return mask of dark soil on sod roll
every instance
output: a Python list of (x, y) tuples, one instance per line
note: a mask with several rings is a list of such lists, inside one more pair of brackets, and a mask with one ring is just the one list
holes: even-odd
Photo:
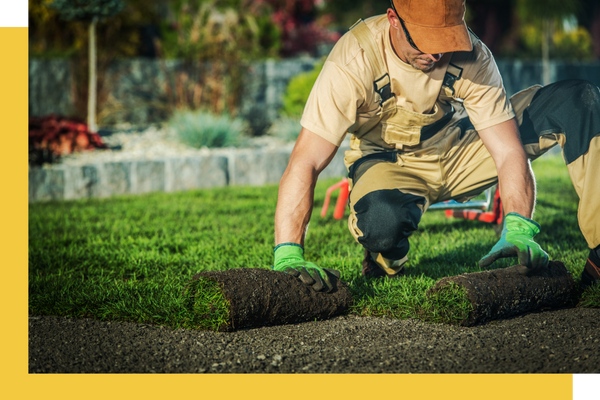
[(73, 319), (49, 316), (29, 318), (29, 373), (284, 373), (590, 373), (600, 373), (600, 309), (571, 308), (526, 314), (473, 327), (465, 327), (425, 323), (415, 320), (396, 320), (350, 316), (340, 316), (329, 320), (242, 330), (228, 333), (187, 330), (119, 322), (104, 322), (88, 319)]
[(347, 285), (330, 274), (330, 279), (334, 289), (330, 293), (316, 292), (296, 278), (288, 274), (281, 272), (255, 268), (242, 268), (223, 271), (207, 271), (196, 274), (191, 280), (208, 279), (217, 281), (229, 306), (229, 319), (227, 324), (221, 327), (219, 331), (230, 331), (247, 328), (327, 319), (345, 313), (351, 305), (352, 297)]
[(518, 265), (506, 268), (460, 275), (441, 279), (429, 290), (428, 296), (450, 287), (451, 282), (464, 288), (473, 309), (466, 318), (461, 321), (460, 325), (467, 326), (473, 326), (496, 319), (510, 317), (529, 312), (545, 309), (552, 309), (570, 306), (575, 301), (574, 297), (576, 293), (574, 280), (562, 262), (556, 261), (550, 261), (548, 267), (528, 276), (524, 275), (525, 267)]

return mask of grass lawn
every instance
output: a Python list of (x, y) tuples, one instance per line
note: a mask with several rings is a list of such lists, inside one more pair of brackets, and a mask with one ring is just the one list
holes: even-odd
[[(232, 187), (172, 194), (161, 193), (141, 196), (94, 200), (36, 203), (29, 206), (29, 313), (155, 323), (176, 327), (194, 328), (200, 326), (198, 314), (183, 295), (183, 287), (196, 272), (207, 270), (221, 270), (243, 267), (269, 267), (272, 262), (274, 212), (277, 198), (277, 185), (263, 187)], [(466, 309), (455, 298), (427, 300), (424, 293), (441, 277), (478, 271), (477, 262), (498, 240), (491, 226), (482, 222), (446, 219), (442, 210), (425, 213), (419, 229), (412, 237), (406, 278), (390, 282), (364, 281), (360, 276), (362, 248), (348, 232), (346, 219), (334, 220), (331, 209), (326, 219), (319, 216), (326, 188), (338, 180), (319, 181), (316, 191), (315, 207), (308, 232), (305, 258), (322, 266), (340, 270), (344, 281), (348, 282), (355, 298), (354, 313), (365, 315), (386, 315), (393, 318), (419, 318), (432, 321), (451, 321)], [(589, 250), (577, 224), (577, 196), (570, 182), (566, 168), (560, 156), (546, 156), (533, 163), (538, 183), (538, 199), (535, 218), (543, 227), (536, 239), (549, 254), (551, 259), (563, 261), (578, 281)], [(588, 290), (581, 301), (587, 306), (599, 307), (600, 290)], [(498, 261), (493, 267), (504, 267), (517, 263), (515, 259)], [(454, 310), (449, 315), (439, 302)]]

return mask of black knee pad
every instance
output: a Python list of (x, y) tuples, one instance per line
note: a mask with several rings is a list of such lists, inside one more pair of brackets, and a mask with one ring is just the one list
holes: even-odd
[(581, 80), (564, 80), (549, 85), (539, 90), (534, 96), (531, 103), (524, 112), (522, 124), (519, 128), (523, 144), (537, 143), (540, 136), (556, 133), (557, 134), (564, 133), (566, 139), (563, 150), (567, 164), (571, 163), (588, 151), (591, 139), (600, 133), (600, 91), (598, 87), (589, 81)]
[(360, 199), (354, 206), (357, 219), (357, 226), (364, 235), (357, 239), (369, 252), (380, 253), (386, 258), (395, 260), (403, 258), (409, 252), (409, 245), (408, 238), (417, 228), (422, 215), (422, 209), (418, 205), (424, 206), (426, 202), (425, 197), (404, 193), (396, 189), (373, 191)]

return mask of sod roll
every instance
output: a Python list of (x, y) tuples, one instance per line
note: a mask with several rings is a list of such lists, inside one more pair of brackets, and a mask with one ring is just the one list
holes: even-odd
[(556, 261), (550, 261), (548, 267), (542, 271), (530, 276), (526, 276), (522, 274), (524, 266), (518, 265), (506, 268), (474, 273), (470, 273), (444, 278), (437, 282), (428, 292), (427, 296), (438, 295), (442, 291), (451, 289), (452, 283), (464, 288), (473, 310), (458, 323), (463, 326), (472, 326), (497, 319), (506, 318), (529, 312), (545, 309), (559, 308), (570, 305), (573, 299), (575, 284), (573, 279), (562, 262)]
[(286, 273), (264, 269), (248, 268), (220, 271), (208, 271), (199, 273), (194, 276), (188, 287), (193, 286), (194, 281), (201, 280), (211, 280), (217, 283), (226, 301), (228, 312), (224, 322), (218, 326), (217, 331), (231, 331), (240, 329), (272, 325), (288, 324), (316, 320), (324, 320), (344, 313), (351, 305), (352, 299), (348, 286), (330, 274), (333, 289), (330, 293), (316, 292), (296, 278)]

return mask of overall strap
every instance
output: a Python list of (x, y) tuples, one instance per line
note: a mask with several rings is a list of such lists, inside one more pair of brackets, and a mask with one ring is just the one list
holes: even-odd
[(356, 38), (370, 63), (374, 71), (375, 80), (373, 81), (374, 89), (381, 97), (381, 105), (389, 99), (395, 96), (391, 91), (391, 81), (386, 67), (379, 51), (377, 48), (374, 36), (363, 20), (360, 19), (349, 29)]
[(454, 96), (455, 92), (454, 87), (454, 83), (461, 78), (463, 69), (453, 64), (452, 63), (452, 57), (451, 57), (444, 77), (442, 85), (446, 90), (448, 95)]
[[(444, 77), (442, 87), (444, 87), (447, 93), (450, 97), (454, 96), (455, 92), (454, 87), (454, 83), (459, 80), (462, 76), (463, 68), (460, 67), (452, 63), (452, 58), (455, 54), (453, 53), (449, 61), (446, 73)], [(472, 31), (469, 27), (468, 29), (471, 41), (474, 44), (480, 40)]]

